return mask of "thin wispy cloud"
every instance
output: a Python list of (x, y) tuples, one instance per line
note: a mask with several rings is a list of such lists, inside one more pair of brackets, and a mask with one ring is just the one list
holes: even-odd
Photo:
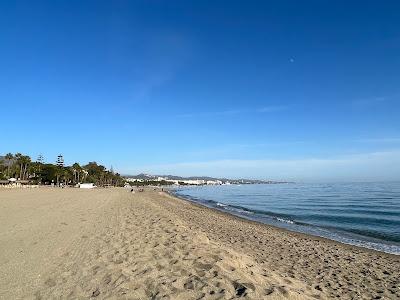
[(399, 143), (400, 141), (400, 137), (393, 137), (391, 138), (370, 138), (356, 140), (359, 142), (366, 143)]
[(352, 102), (354, 105), (361, 106), (368, 106), (373, 105), (380, 104), (386, 101), (388, 99), (385, 97), (374, 97), (370, 98), (360, 99), (355, 100)]
[(387, 104), (394, 100), (399, 99), (400, 95), (399, 93), (390, 95), (384, 96), (369, 97), (353, 100), (351, 103), (356, 106), (363, 107), (377, 106)]
[(243, 177), (282, 180), (355, 180), (363, 181), (386, 180), (398, 180), (400, 177), (400, 149), (394, 151), (363, 153), (323, 158), (288, 159), (276, 160), (271, 159), (251, 160), (224, 160), (193, 162), (183, 162), (181, 163), (147, 166), (126, 171), (133, 173), (142, 172), (146, 172), (158, 174), (175, 174), (184, 176), (197, 175), (207, 175), (219, 177), (238, 178)]
[(283, 141), (279, 142), (257, 143), (231, 143), (223, 145), (217, 145), (205, 148), (201, 148), (194, 151), (191, 151), (187, 153), (190, 156), (199, 156), (197, 157), (211, 155), (215, 157), (215, 155), (219, 155), (232, 156), (242, 153), (245, 151), (252, 151), (257, 149), (260, 150), (267, 151), (272, 148), (287, 147), (291, 147), (300, 145), (304, 145), (310, 142), (306, 141)]
[(262, 113), (276, 112), (281, 111), (288, 109), (288, 106), (265, 106), (267, 107), (263, 107), (257, 110), (257, 112)]
[(131, 66), (134, 76), (132, 84), (132, 98), (142, 100), (148, 100), (154, 92), (165, 85), (176, 77), (186, 61), (190, 60), (190, 54), (192, 48), (190, 38), (176, 32), (155, 31), (151, 36), (146, 38), (143, 47), (142, 51), (146, 53), (140, 61)]
[(240, 114), (246, 112), (243, 110), (227, 110), (223, 111), (208, 112), (192, 113), (188, 113), (177, 115), (180, 117), (188, 118), (193, 117), (203, 117), (222, 116), (235, 115)]
[(188, 118), (197, 117), (206, 117), (227, 116), (231, 116), (245, 114), (256, 114), (269, 113), (282, 111), (288, 109), (288, 106), (264, 106), (266, 107), (262, 107), (254, 109), (229, 109), (220, 111), (198, 112), (190, 113), (186, 113), (178, 115), (178, 117)]

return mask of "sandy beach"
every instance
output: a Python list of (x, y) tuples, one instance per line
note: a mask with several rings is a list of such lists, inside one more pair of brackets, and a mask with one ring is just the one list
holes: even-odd
[(245, 220), (180, 199), (163, 192), (150, 190), (132, 193), (125, 189), (114, 188), (89, 190), (40, 188), (36, 189), (0, 190), (0, 299), (235, 299), (400, 299), (400, 257), (288, 231)]

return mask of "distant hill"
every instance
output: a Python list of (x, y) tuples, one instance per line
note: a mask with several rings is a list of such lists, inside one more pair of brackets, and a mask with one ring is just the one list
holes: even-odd
[[(5, 156), (0, 156), (0, 165), (7, 165), (9, 163), (5, 158)], [(11, 165), (13, 163), (14, 163), (16, 159), (14, 158), (10, 160)]]
[(167, 180), (194, 180), (217, 181), (222, 181), (223, 183), (230, 182), (228, 183), (239, 184), (251, 184), (274, 183), (282, 183), (268, 180), (241, 179), (216, 178), (215, 177), (203, 176), (195, 176), (185, 177), (173, 175), (155, 175), (140, 173), (142, 174), (134, 175), (125, 175), (122, 177), (134, 179), (149, 180), (156, 180), (160, 177), (164, 178)]

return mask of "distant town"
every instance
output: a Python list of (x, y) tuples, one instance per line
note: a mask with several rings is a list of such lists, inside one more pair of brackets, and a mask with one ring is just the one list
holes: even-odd
[(123, 176), (126, 181), (133, 185), (194, 185), (198, 186), (203, 185), (220, 185), (243, 184), (270, 184), (287, 183), (287, 182), (264, 180), (242, 179), (236, 179), (218, 178), (199, 176), (187, 177), (183, 177), (171, 175), (160, 175), (141, 174), (137, 175), (127, 175)]

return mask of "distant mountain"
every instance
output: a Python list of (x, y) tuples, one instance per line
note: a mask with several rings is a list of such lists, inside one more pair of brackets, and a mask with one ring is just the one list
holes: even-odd
[(146, 174), (140, 173), (142, 174), (134, 175), (124, 175), (123, 177), (127, 178), (145, 180), (156, 180), (160, 177), (165, 179), (168, 180), (193, 180), (216, 181), (222, 181), (223, 183), (230, 182), (228, 183), (239, 184), (251, 184), (274, 183), (282, 183), (268, 180), (241, 179), (216, 178), (215, 177), (203, 176), (196, 176), (184, 177), (173, 175), (156, 175)]
[(158, 178), (158, 176), (154, 175), (147, 174), (141, 173), (142, 174), (134, 175), (123, 175), (123, 177), (128, 178), (137, 179), (150, 180)]

